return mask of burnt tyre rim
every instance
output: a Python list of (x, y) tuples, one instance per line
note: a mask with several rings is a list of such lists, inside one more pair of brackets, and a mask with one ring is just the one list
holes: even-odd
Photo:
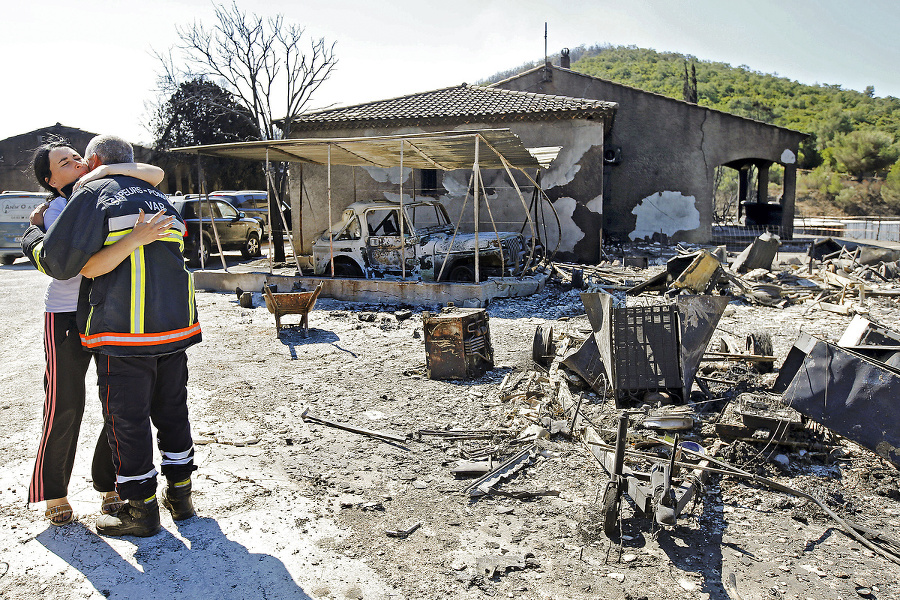
[(453, 266), (447, 278), (451, 281), (460, 282), (475, 282), (475, 275), (474, 268), (465, 264)]
[(620, 503), (620, 496), (618, 486), (615, 482), (611, 481), (607, 483), (602, 502), (602, 507), (603, 529), (607, 537), (614, 539), (618, 536), (618, 527)]

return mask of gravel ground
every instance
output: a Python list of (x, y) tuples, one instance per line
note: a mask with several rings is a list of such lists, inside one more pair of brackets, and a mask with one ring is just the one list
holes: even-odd
[[(599, 498), (608, 477), (584, 446), (558, 435), (541, 442), (537, 460), (501, 486), (505, 491), (555, 491), (558, 495), (521, 500), (491, 495), (472, 501), (462, 491), (468, 482), (450, 475), (460, 448), (432, 437), (391, 443), (301, 420), (304, 407), (325, 419), (403, 435), (422, 429), (500, 429), (520, 422), (524, 405), (498, 398), (503, 378), (532, 370), (531, 343), (537, 325), (552, 324), (558, 333), (580, 334), (587, 325), (578, 291), (552, 284), (531, 298), (494, 301), (488, 309), (496, 367), (478, 380), (437, 381), (426, 378), (421, 309), (354, 304), (321, 298), (309, 318), (311, 330), (305, 339), (295, 327), (276, 336), (274, 319), (255, 292), (253, 308), (240, 308), (235, 294), (198, 293), (205, 342), (189, 350), (189, 398), (199, 466), (194, 482), (198, 517), (176, 525), (164, 513), (162, 534), (150, 539), (103, 539), (93, 531), (100, 500), (89, 483), (89, 458), (100, 420), (94, 392), (89, 400), (70, 495), (80, 520), (64, 528), (49, 527), (38, 506), (26, 506), (27, 486), (40, 429), (42, 354), (40, 343), (44, 276), (21, 262), (0, 269), (2, 344), (0, 417), (6, 433), (0, 444), (0, 598), (200, 597), (235, 598), (743, 598), (900, 598), (900, 568), (845, 536), (816, 505), (731, 478), (712, 477), (675, 527), (659, 529), (629, 506), (624, 507), (622, 544), (612, 543), (602, 532)], [(898, 471), (852, 443), (839, 441), (840, 448), (824, 457), (787, 452), (788, 467), (777, 467), (772, 450), (740, 442), (723, 449), (720, 456), (798, 489), (814, 491), (842, 516), (900, 538)], [(727, 309), (719, 328), (739, 338), (759, 329), (771, 332), (778, 366), (800, 330), (837, 340), (851, 318), (795, 305), (780, 310), (734, 302)], [(721, 365), (720, 377), (741, 380), (740, 386), (714, 386), (715, 394), (736, 399), (741, 392), (765, 398), (776, 373), (759, 375), (739, 365)], [(900, 324), (897, 300), (871, 299), (870, 317), (888, 324)], [(609, 407), (588, 394), (583, 412), (599, 423), (610, 416)], [(717, 411), (705, 412), (695, 434), (701, 440)], [(386, 534), (420, 524), (406, 539)], [(831, 441), (823, 431), (809, 431), (810, 440)]]

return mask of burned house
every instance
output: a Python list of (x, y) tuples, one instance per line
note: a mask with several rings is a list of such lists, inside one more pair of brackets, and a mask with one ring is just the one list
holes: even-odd
[[(586, 156), (578, 162), (580, 178), (602, 169), (605, 233), (626, 240), (640, 239), (662, 233), (673, 239), (704, 243), (710, 241), (713, 216), (715, 171), (720, 166), (736, 169), (739, 181), (739, 210), (746, 213), (746, 224), (766, 227), (788, 239), (792, 236), (798, 148), (806, 134), (727, 113), (577, 72), (568, 68), (568, 56), (563, 52), (562, 66), (543, 65), (494, 84), (496, 88), (610, 101), (618, 105), (614, 124), (606, 140), (602, 163)], [(775, 164), (783, 166), (783, 189), (777, 202), (769, 199), (769, 170)], [(751, 186), (750, 167), (757, 169), (755, 190)]]
[[(547, 170), (536, 169), (528, 175), (549, 193), (552, 205), (538, 194), (530, 180), (517, 173), (516, 182), (530, 206), (524, 207), (504, 168), (483, 169), (479, 191), (489, 209), (482, 207), (479, 220), (480, 230), (522, 231), (528, 211), (538, 220), (540, 240), (551, 250), (557, 247), (561, 255), (586, 261), (598, 260), (602, 229), (602, 170), (581, 175), (578, 162), (586, 157), (600, 164), (605, 140), (612, 126), (616, 105), (606, 101), (544, 95), (463, 84), (433, 91), (359, 105), (310, 113), (294, 123), (292, 138), (341, 138), (507, 129), (520, 138), (527, 148), (554, 147), (560, 151)], [(334, 168), (331, 174), (331, 195), (337, 212), (357, 200), (398, 200), (401, 182), (405, 202), (422, 197), (440, 199), (453, 219), (461, 222), (464, 231), (474, 231), (471, 170), (447, 170), (436, 164), (433, 169), (388, 168), (343, 166)], [(302, 226), (303, 252), (309, 252), (312, 239), (329, 225), (320, 199), (326, 197), (327, 175), (324, 166), (305, 164), (291, 167), (291, 194), (295, 232)], [(492, 155), (490, 148), (484, 148), (483, 157)]]
[[(671, 239), (703, 243), (712, 239), (715, 168), (723, 166), (738, 170), (741, 199), (749, 224), (767, 225), (783, 235), (791, 236), (798, 147), (805, 134), (577, 73), (567, 68), (547, 65), (531, 70), (488, 87), (463, 85), (390, 99), (309, 113), (294, 123), (292, 137), (348, 137), (460, 130), (508, 128), (529, 147), (561, 146), (560, 154), (538, 181), (547, 198), (536, 211), (548, 249), (557, 249), (559, 258), (589, 263), (598, 261), (604, 236), (625, 241), (664, 235)], [(331, 181), (344, 205), (359, 200), (395, 197), (400, 173), (375, 168), (349, 171)], [(427, 169), (403, 172), (404, 189), (440, 199), (456, 215), (467, 191), (466, 174)], [(324, 174), (313, 165), (293, 171), (291, 193), (294, 205), (303, 196), (303, 230), (305, 240), (326, 228), (320, 212), (307, 198), (323, 197)], [(499, 172), (495, 178), (485, 177), (485, 191), (494, 211), (500, 211), (500, 229), (519, 227), (524, 219), (519, 203)], [(784, 166), (784, 185), (779, 203), (770, 203), (768, 196), (768, 169), (776, 163)], [(757, 167), (756, 188), (751, 190), (750, 166)], [(462, 214), (463, 225), (473, 229), (471, 212)]]

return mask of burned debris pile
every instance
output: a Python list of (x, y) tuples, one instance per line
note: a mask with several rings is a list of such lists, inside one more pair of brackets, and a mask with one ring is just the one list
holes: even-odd
[[(655, 267), (635, 260), (593, 266), (555, 263), (545, 265), (552, 283), (581, 305), (535, 327), (533, 339), (520, 341), (522, 354), (530, 343), (530, 359), (497, 377), (482, 401), (492, 415), (488, 421), (390, 432), (394, 438), (360, 428), (343, 429), (409, 448), (427, 445), (443, 454), (438, 467), (456, 483), (445, 501), (467, 506), (484, 502), (538, 503), (567, 496), (567, 486), (583, 486), (581, 481), (540, 480), (541, 464), (579, 453), (591, 464), (593, 505), (578, 530), (584, 538), (617, 550), (621, 564), (641, 536), (677, 531), (686, 520), (695, 524), (705, 506), (745, 503), (765, 492), (777, 498), (767, 506), (799, 522), (826, 522), (887, 563), (900, 564), (900, 543), (882, 523), (870, 524), (856, 507), (875, 498), (900, 500), (900, 417), (895, 407), (900, 390), (900, 332), (877, 319), (879, 303), (894, 302), (900, 291), (895, 254), (845, 246), (829, 240), (813, 242), (805, 256), (795, 253), (777, 262), (780, 249), (778, 238), (765, 234), (731, 259), (725, 249), (675, 248), (672, 257), (655, 256)], [(425, 377), (452, 381), (487, 380), (496, 363), (490, 329), (505, 325), (489, 319), (487, 309), (452, 309), (422, 314)], [(795, 321), (840, 323), (844, 333), (832, 340), (814, 326), (792, 339), (771, 328), (737, 331), (733, 321), (750, 308), (760, 315), (793, 311)], [(488, 553), (476, 562), (481, 577), (498, 577), (510, 571), (534, 568), (544, 558), (511, 552), (504, 556)], [(865, 482), (866, 500), (843, 496), (834, 483), (841, 476)], [(386, 534), (403, 539), (417, 537), (417, 517)]]

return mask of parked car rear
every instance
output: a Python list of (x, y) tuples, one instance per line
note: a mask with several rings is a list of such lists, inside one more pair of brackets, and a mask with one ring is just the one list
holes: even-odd
[(0, 262), (5, 265), (11, 264), (18, 258), (23, 256), (21, 249), (21, 239), (24, 232), (29, 226), (29, 217), (32, 211), (50, 197), (48, 193), (10, 191), (0, 193)]
[[(262, 228), (257, 219), (249, 217), (221, 198), (210, 196), (208, 201), (195, 197), (171, 196), (170, 201), (182, 217), (187, 227), (187, 234), (185, 239), (184, 254), (190, 265), (195, 266), (202, 264), (208, 264), (210, 254), (217, 251), (216, 232), (224, 250), (240, 250), (244, 258), (253, 258), (261, 255), (260, 241), (262, 237)], [(215, 222), (215, 232), (212, 227)]]
[[(238, 210), (245, 213), (249, 217), (257, 219), (261, 223), (264, 238), (269, 234), (270, 228), (267, 191), (258, 190), (250, 190), (232, 191), (216, 191), (211, 193), (210, 197), (222, 198)], [(291, 225), (290, 208), (285, 205), (281, 205), (289, 229)], [(277, 213), (273, 218), (278, 219)]]

